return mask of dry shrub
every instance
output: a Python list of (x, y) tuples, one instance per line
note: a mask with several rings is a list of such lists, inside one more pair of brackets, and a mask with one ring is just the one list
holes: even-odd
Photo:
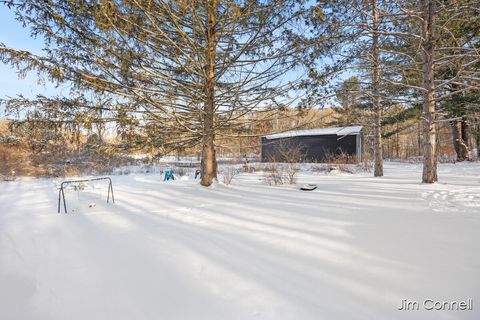
[(356, 155), (350, 155), (345, 152), (340, 150), (340, 152), (338, 153), (327, 153), (324, 158), (325, 162), (329, 163), (338, 164), (352, 164), (357, 163), (357, 159)]
[(234, 167), (229, 166), (221, 168), (220, 172), (221, 181), (226, 185), (230, 185), (234, 177), (240, 173), (240, 170)]
[(300, 170), (299, 166), (297, 164), (293, 163), (289, 163), (285, 166), (284, 171), (286, 179), (286, 183), (291, 184), (295, 184), (297, 181), (297, 177)]
[(263, 175), (263, 180), (265, 184), (270, 185), (279, 185), (284, 184), (284, 174), (282, 166), (277, 165), (273, 164), (268, 164), (270, 165), (265, 166), (265, 171)]
[(35, 175), (37, 168), (33, 167), (28, 154), (25, 150), (15, 147), (11, 147), (3, 145), (0, 145), (0, 175), (7, 176), (11, 175), (12, 171), (16, 171), (16, 175), (25, 176)]
[(121, 155), (111, 154), (100, 149), (76, 151), (72, 150), (59, 150), (56, 145), (49, 145), (49, 150), (35, 152), (26, 145), (13, 146), (0, 143), (0, 176), (9, 176), (13, 170), (19, 176), (50, 177), (73, 176), (84, 174), (107, 174), (111, 172), (114, 167), (125, 165), (128, 158)]
[(273, 163), (266, 166), (264, 171), (263, 178), (264, 183), (268, 185), (296, 184), (297, 180), (297, 176), (300, 169), (297, 165), (292, 163), (282, 164), (273, 164)]
[[(297, 183), (297, 177), (300, 170), (298, 162), (302, 161), (305, 157), (305, 147), (301, 144), (296, 144), (292, 141), (288, 140), (283, 140), (278, 143), (276, 148), (277, 154), (271, 155), (268, 159), (270, 164), (264, 167), (264, 175), (263, 180), (266, 184), (270, 185), (293, 184)], [(275, 163), (279, 161), (285, 162), (280, 164)]]
[(67, 167), (64, 169), (64, 173), (63, 176), (76, 176), (80, 175), (80, 172), (78, 168), (74, 167)]

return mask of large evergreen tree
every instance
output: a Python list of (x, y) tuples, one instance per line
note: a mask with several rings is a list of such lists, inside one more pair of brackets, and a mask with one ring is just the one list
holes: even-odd
[(59, 82), (72, 82), (77, 90), (112, 93), (122, 103), (130, 102), (151, 121), (155, 121), (171, 129), (182, 142), (202, 144), (202, 185), (209, 186), (216, 177), (215, 137), (217, 133), (235, 127), (237, 119), (268, 101), (273, 101), (290, 89), (288, 82), (281, 79), (294, 65), (297, 48), (290, 40), (291, 29), (301, 12), (301, 4), (293, 0), (239, 1), (225, 0), (127, 0), (123, 1), (105, 0), (9, 0), (1, 1), (14, 11), (21, 22), (30, 27), (33, 36), (39, 36), (45, 40), (45, 54), (41, 56), (8, 47), (4, 43), (0, 47), (0, 59), (19, 68), (21, 74), (35, 70)]

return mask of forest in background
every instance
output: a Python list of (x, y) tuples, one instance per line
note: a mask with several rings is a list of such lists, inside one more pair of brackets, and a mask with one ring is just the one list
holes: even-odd
[[(131, 125), (127, 120), (121, 127), (117, 122), (106, 123), (105, 118), (89, 117), (85, 115), (76, 121), (49, 121), (50, 117), (41, 117), (37, 114), (29, 116), (25, 121), (15, 121), (4, 119), (0, 121), (0, 174), (7, 176), (14, 170), (18, 175), (31, 176), (71, 176), (83, 174), (99, 174), (110, 173), (119, 166), (137, 164), (158, 164), (161, 157), (174, 157), (178, 160), (186, 159), (201, 160), (201, 146), (176, 147), (176, 136), (170, 142), (168, 132), (152, 137), (147, 129), (139, 124)], [(363, 125), (365, 129), (365, 156), (368, 168), (372, 168), (373, 145), (371, 119), (371, 111), (361, 106), (346, 105), (341, 107), (320, 109), (288, 109), (267, 118), (244, 130), (243, 135), (233, 138), (218, 139), (217, 145), (219, 158), (227, 159), (231, 163), (242, 163), (258, 159), (261, 149), (260, 136), (294, 129), (298, 130), (332, 126)], [(422, 123), (418, 118), (420, 111), (395, 106), (385, 112), (383, 131), (383, 153), (385, 159), (415, 162), (421, 163), (423, 154)], [(459, 158), (456, 148), (458, 142), (455, 138), (454, 121), (438, 122), (438, 156), (440, 162), (453, 162), (467, 160), (479, 160), (476, 154), (480, 141), (478, 118), (471, 118), (466, 121), (471, 124), (463, 135), (468, 137), (469, 158)], [(161, 143), (157, 143), (159, 135), (163, 138)], [(248, 116), (253, 118), (257, 115), (253, 113)]]

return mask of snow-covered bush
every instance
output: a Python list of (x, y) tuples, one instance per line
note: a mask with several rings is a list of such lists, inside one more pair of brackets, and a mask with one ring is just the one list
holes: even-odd
[(283, 170), (281, 166), (273, 164), (268, 164), (270, 165), (265, 166), (264, 170), (263, 179), (264, 183), (268, 185), (276, 185), (283, 184)]

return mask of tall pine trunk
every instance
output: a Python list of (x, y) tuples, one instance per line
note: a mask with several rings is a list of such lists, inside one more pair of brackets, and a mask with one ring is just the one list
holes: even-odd
[(421, 30), (422, 40), (421, 46), (423, 59), (423, 86), (424, 90), (423, 97), (423, 110), (422, 114), (424, 142), (423, 140), (424, 150), (424, 157), (422, 183), (433, 183), (437, 181), (436, 140), (435, 113), (436, 102), (435, 101), (434, 66), (434, 48), (436, 21), (436, 9), (435, 0), (421, 0), (422, 22)]
[(456, 154), (456, 161), (462, 161), (469, 160), (469, 153), (468, 142), (467, 144), (468, 139), (466, 127), (464, 120), (454, 120), (452, 124), (452, 133), (453, 143)]
[(462, 131), (463, 147), (465, 148), (466, 156), (466, 160), (471, 160), (471, 140), (469, 132), (469, 126), (468, 122), (464, 119), (462, 121), (461, 133)]
[(216, 16), (217, 0), (206, 0), (208, 12), (206, 34), (206, 45), (207, 47), (205, 73), (205, 97), (203, 115), (203, 138), (202, 161), (202, 174), (201, 185), (206, 186), (210, 186), (217, 177), (217, 167), (215, 147), (215, 84), (215, 72), (216, 50), (216, 32), (215, 28), (216, 20)]
[(377, 177), (383, 176), (383, 150), (381, 132), (381, 124), (382, 110), (380, 104), (379, 90), (380, 82), (380, 62), (378, 38), (379, 38), (379, 13), (377, 0), (372, 0), (373, 31), (372, 48), (373, 71), (372, 92), (372, 99), (374, 118), (374, 170), (374, 176)]

